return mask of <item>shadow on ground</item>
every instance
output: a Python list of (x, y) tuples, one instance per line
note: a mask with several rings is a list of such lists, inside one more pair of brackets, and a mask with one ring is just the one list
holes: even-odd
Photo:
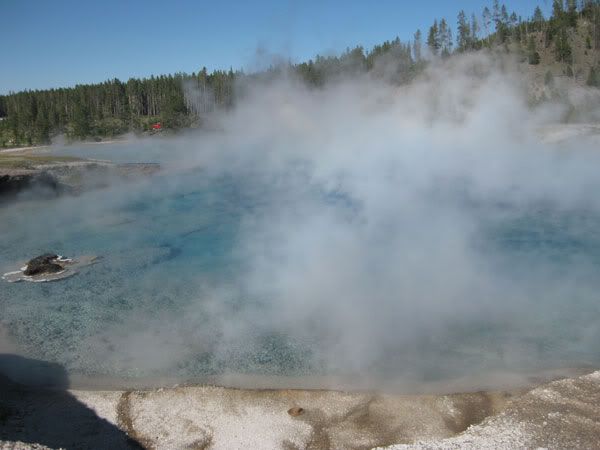
[(30, 444), (37, 443), (51, 448), (80, 449), (142, 449), (140, 444), (110, 422), (102, 418), (68, 392), (69, 380), (64, 368), (58, 364), (30, 359), (11, 354), (0, 354), (0, 441), (18, 441)]

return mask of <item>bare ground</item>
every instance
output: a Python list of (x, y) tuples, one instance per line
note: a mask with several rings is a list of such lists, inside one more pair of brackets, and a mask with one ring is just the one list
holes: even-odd
[[(393, 445), (393, 449), (490, 448), (600, 448), (600, 371), (589, 375), (556, 381), (524, 392), (484, 392), (448, 395), (394, 395), (366, 392), (349, 392), (310, 390), (256, 390), (203, 386), (163, 388), (149, 390), (103, 391), (26, 388), (0, 379), (0, 448), (12, 448), (19, 441), (23, 445), (35, 444), (56, 448), (230, 449), (238, 448), (283, 449), (366, 449)], [(294, 407), (302, 408), (302, 414), (293, 416), (287, 412)]]

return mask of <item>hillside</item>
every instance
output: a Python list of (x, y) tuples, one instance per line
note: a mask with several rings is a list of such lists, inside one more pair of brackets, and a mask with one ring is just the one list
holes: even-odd
[(536, 46), (536, 50), (540, 57), (539, 64), (531, 64), (527, 56), (527, 50), (525, 42), (511, 45), (510, 51), (520, 56), (520, 68), (528, 75), (531, 85), (531, 95), (538, 100), (551, 97), (553, 80), (558, 81), (567, 85), (584, 87), (585, 86), (598, 87), (598, 79), (594, 79), (594, 73), (600, 74), (600, 50), (596, 48), (589, 48), (586, 42), (593, 33), (593, 25), (588, 19), (578, 19), (577, 26), (567, 30), (567, 41), (572, 53), (572, 61), (566, 62), (557, 60), (555, 43), (546, 44), (546, 34), (542, 31), (535, 31), (527, 35), (527, 41), (533, 40)]

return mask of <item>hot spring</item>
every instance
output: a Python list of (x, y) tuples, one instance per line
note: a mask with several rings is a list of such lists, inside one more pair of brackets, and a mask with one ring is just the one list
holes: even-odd
[[(256, 167), (242, 174), (178, 168), (147, 179), (57, 199), (11, 203), (0, 208), (1, 268), (8, 271), (19, 261), (48, 250), (66, 255), (101, 254), (102, 261), (69, 279), (52, 283), (1, 284), (0, 303), (2, 322), (26, 356), (60, 363), (72, 374), (129, 378), (166, 377), (189, 381), (232, 374), (271, 376), (362, 376), (380, 380), (445, 381), (476, 374), (596, 366), (600, 363), (598, 315), (600, 280), (600, 217), (592, 210), (566, 210), (545, 202), (523, 205), (474, 199), (465, 180), (440, 180), (435, 189), (419, 194), (423, 204), (406, 204), (401, 197), (389, 199), (384, 211), (367, 215), (367, 207), (339, 186), (327, 189), (309, 177), (306, 166), (298, 161), (281, 173), (265, 172)], [(170, 156), (168, 140), (139, 149), (134, 143), (70, 150), (72, 154), (118, 159), (146, 157), (164, 164)]]
[[(134, 140), (117, 144), (56, 147), (52, 152), (123, 162), (158, 162), (163, 168), (159, 174), (129, 182), (111, 181), (110, 187), (54, 199), (18, 201), (0, 206), (0, 270), (7, 272), (24, 260), (48, 251), (68, 256), (99, 255), (102, 261), (67, 279), (52, 283), (2, 283), (0, 290), (1, 323), (24, 356), (61, 363), (72, 376), (126, 380), (164, 379), (186, 381), (275, 378), (292, 387), (292, 380), (353, 380), (372, 387), (442, 384), (471, 377), (492, 381), (494, 374), (534, 374), (556, 369), (598, 367), (600, 363), (600, 199), (600, 154), (593, 136), (546, 144), (534, 130), (555, 118), (554, 109), (532, 111), (510, 76), (500, 76), (477, 60), (457, 60), (456, 67), (429, 69), (424, 79), (402, 88), (367, 80), (353, 80), (315, 91), (288, 80), (250, 89), (235, 108), (200, 130), (177, 137)], [(345, 387), (335, 381), (322, 387)]]

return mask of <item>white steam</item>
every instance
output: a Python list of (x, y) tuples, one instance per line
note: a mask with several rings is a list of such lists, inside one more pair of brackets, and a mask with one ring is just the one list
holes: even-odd
[[(597, 325), (583, 320), (599, 313), (596, 303), (598, 259), (584, 245), (553, 253), (565, 241), (600, 242), (592, 224), (600, 214), (599, 153), (592, 138), (557, 144), (544, 144), (536, 130), (565, 114), (561, 106), (530, 108), (523, 80), (503, 64), (481, 56), (467, 56), (432, 63), (425, 73), (409, 85), (397, 86), (366, 75), (340, 80), (317, 90), (305, 86), (291, 75), (243, 86), (244, 96), (233, 110), (214, 119), (209, 131), (200, 131), (169, 144), (170, 191), (184, 190), (190, 175), (177, 175), (197, 166), (203, 169), (200, 176), (212, 179), (225, 175), (246, 184), (254, 203), (242, 214), (234, 251), (241, 268), (235, 277), (199, 288), (193, 302), (175, 311), (161, 313), (139, 308), (81, 346), (108, 366), (131, 367), (167, 372), (206, 352), (212, 355), (215, 372), (230, 370), (234, 359), (270, 361), (269, 347), (264, 340), (276, 335), (298, 359), (288, 363), (324, 373), (427, 377), (462, 375), (467, 368), (518, 369), (530, 362), (540, 365), (554, 352), (574, 356), (600, 335)], [(580, 327), (562, 337), (558, 328), (562, 320), (582, 320)], [(265, 364), (245, 365), (248, 372), (264, 370)], [(202, 111), (207, 93), (195, 96)], [(117, 200), (103, 207), (108, 211), (121, 205)], [(581, 362), (591, 361), (588, 353), (582, 352)], [(562, 364), (560, 360), (546, 360), (549, 366)]]
[[(564, 111), (559, 105), (530, 108), (523, 79), (500, 63), (478, 55), (453, 58), (450, 62), (432, 64), (425, 74), (410, 85), (396, 86), (366, 76), (338, 81), (321, 89), (311, 89), (289, 76), (267, 83), (244, 86), (245, 97), (234, 110), (220, 119), (218, 132), (201, 135), (186, 143), (185, 165), (199, 165), (212, 174), (226, 173), (240, 179), (259, 178), (269, 187), (264, 204), (243, 218), (238, 251), (246, 269), (231, 295), (249, 299), (236, 316), (216, 300), (208, 310), (204, 298), (190, 308), (209, 318), (209, 334), (219, 336), (212, 349), (224, 359), (255, 350), (262, 335), (274, 333), (311, 347), (311, 357), (333, 372), (364, 374), (389, 359), (392, 373), (405, 361), (402, 373), (444, 372), (447, 361), (432, 361), (432, 349), (452, 348), (452, 336), (472, 327), (496, 327), (512, 336), (493, 344), (486, 342), (467, 350), (485, 359), (487, 352), (495, 353), (503, 368), (517, 368), (524, 360), (540, 357), (527, 337), (536, 336), (536, 317), (558, 315), (570, 297), (592, 298), (596, 284), (584, 278), (594, 268), (588, 260), (565, 264), (557, 277), (553, 260), (538, 249), (522, 256), (507, 257), (486, 241), (495, 237), (484, 228), (530, 218), (584, 214), (593, 217), (600, 212), (598, 167), (600, 154), (593, 150), (594, 142), (584, 141), (560, 145), (544, 145), (536, 130), (543, 124), (557, 120)], [(520, 266), (531, 274), (517, 278), (505, 265)], [(588, 231), (575, 228), (560, 230), (578, 237)], [(588, 330), (574, 340), (584, 340), (598, 331)], [(537, 225), (524, 223), (522, 233)], [(547, 322), (539, 326), (552, 336)], [(457, 351), (456, 365), (465, 355)]]

